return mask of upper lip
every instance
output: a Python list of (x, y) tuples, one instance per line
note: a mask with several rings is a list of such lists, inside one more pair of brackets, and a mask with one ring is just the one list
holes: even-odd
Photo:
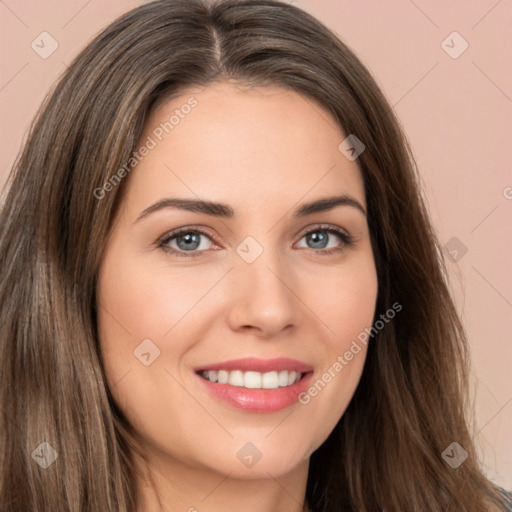
[(297, 360), (286, 358), (263, 359), (251, 357), (251, 358), (236, 359), (202, 366), (196, 368), (196, 372), (203, 371), (234, 370), (264, 372), (288, 370), (289, 371), (295, 371), (299, 373), (307, 373), (314, 370), (311, 366), (303, 362)]

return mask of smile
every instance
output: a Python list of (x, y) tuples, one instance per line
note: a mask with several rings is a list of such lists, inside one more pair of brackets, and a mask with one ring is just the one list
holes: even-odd
[(304, 374), (294, 371), (283, 370), (281, 371), (272, 371), (263, 373), (255, 371), (249, 371), (235, 370), (231, 371), (225, 370), (202, 371), (201, 376), (211, 382), (222, 384), (227, 384), (238, 387), (244, 387), (248, 389), (277, 389), (281, 387), (288, 387), (300, 381)]
[(298, 397), (308, 386), (313, 374), (313, 368), (306, 363), (286, 358), (267, 359), (245, 358), (204, 366), (196, 369), (196, 373), (202, 384), (213, 398), (236, 408), (249, 412), (270, 413), (289, 407), (298, 403)]

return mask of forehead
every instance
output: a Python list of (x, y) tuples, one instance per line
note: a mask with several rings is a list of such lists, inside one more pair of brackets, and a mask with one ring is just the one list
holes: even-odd
[(220, 83), (201, 88), (192, 88), (168, 101), (161, 101), (147, 121), (138, 147), (151, 146), (151, 150), (141, 159), (130, 177), (126, 200), (136, 199), (140, 202), (154, 201), (169, 192), (234, 203), (239, 198), (241, 202), (274, 200), (295, 203), (306, 194), (321, 195), (337, 193), (351, 193), (364, 204), (364, 187), (361, 173), (357, 161), (351, 161), (340, 151), (339, 146), (346, 136), (329, 113), (316, 102), (296, 92), (277, 87), (246, 87), (225, 83)]

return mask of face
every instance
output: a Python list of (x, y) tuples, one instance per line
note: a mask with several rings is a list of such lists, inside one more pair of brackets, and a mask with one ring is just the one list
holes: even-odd
[(97, 291), (100, 344), (109, 386), (116, 402), (135, 429), (155, 465), (176, 471), (201, 470), (248, 479), (282, 475), (307, 464), (311, 453), (322, 444), (342, 416), (359, 382), (367, 349), (356, 337), (372, 324), (377, 294), (377, 279), (366, 217), (365, 189), (357, 160), (351, 161), (337, 148), (346, 137), (326, 110), (303, 96), (280, 88), (243, 88), (225, 83), (191, 90), (161, 105), (152, 113), (140, 142), (137, 167), (126, 177), (126, 187), (101, 264)]

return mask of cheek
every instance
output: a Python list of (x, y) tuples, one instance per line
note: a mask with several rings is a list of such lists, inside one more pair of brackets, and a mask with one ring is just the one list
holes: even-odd
[[(113, 250), (105, 256), (99, 275), (97, 295), (98, 299), (98, 326), (101, 350), (106, 374), (111, 390), (119, 405), (137, 417), (144, 402), (154, 406), (150, 416), (162, 410), (162, 405), (155, 390), (169, 389), (173, 382), (166, 369), (179, 376), (179, 363), (205, 330), (204, 321), (198, 321), (197, 312), (206, 305), (211, 310), (216, 301), (202, 300), (226, 271), (219, 269), (207, 273), (176, 268), (172, 269), (164, 264), (148, 264), (144, 258), (128, 257), (125, 252)], [(175, 396), (181, 396), (179, 387)], [(148, 396), (156, 401), (148, 402)]]
[(117, 347), (125, 350), (128, 337), (133, 344), (146, 338), (162, 339), (191, 312), (219, 277), (211, 273), (206, 276), (200, 273), (177, 269), (170, 271), (169, 267), (144, 264), (144, 258), (117, 260), (116, 265), (112, 264), (113, 258), (107, 257), (101, 271), (98, 287), (98, 300), (101, 307), (98, 312), (100, 328), (104, 331), (105, 348), (113, 349)]
[(193, 335), (184, 336), (180, 328), (187, 323), (187, 316), (204, 293), (207, 283), (191, 272), (185, 273), (186, 279), (176, 272), (170, 273), (168, 268), (145, 264), (142, 258), (131, 258), (114, 250), (105, 256), (99, 275), (97, 292), (98, 302), (98, 328), (102, 356), (109, 387), (116, 402), (132, 424), (143, 430), (150, 424), (160, 426), (167, 425), (169, 410), (191, 406), (185, 401), (184, 395), (166, 370), (175, 375), (175, 364), (189, 348)]
[(378, 288), (376, 270), (371, 252), (361, 253), (361, 257), (335, 269), (331, 269), (318, 279), (314, 287), (309, 286), (308, 303), (331, 334), (327, 339), (327, 348), (329, 352), (347, 350), (352, 340), (356, 338), (366, 328), (370, 327), (374, 317)]
[(367, 334), (372, 326), (378, 289), (377, 276), (371, 252), (356, 261), (341, 268), (336, 272), (317, 281), (318, 284), (309, 295), (308, 305), (317, 312), (318, 316), (327, 329), (323, 341), (322, 363), (300, 401), (305, 408), (309, 417), (321, 418), (321, 422), (312, 422), (305, 428), (310, 429), (309, 435), (312, 440), (309, 450), (314, 451), (325, 439), (339, 421), (349, 404), (357, 387), (364, 367), (367, 351), (367, 343), (372, 342)]

